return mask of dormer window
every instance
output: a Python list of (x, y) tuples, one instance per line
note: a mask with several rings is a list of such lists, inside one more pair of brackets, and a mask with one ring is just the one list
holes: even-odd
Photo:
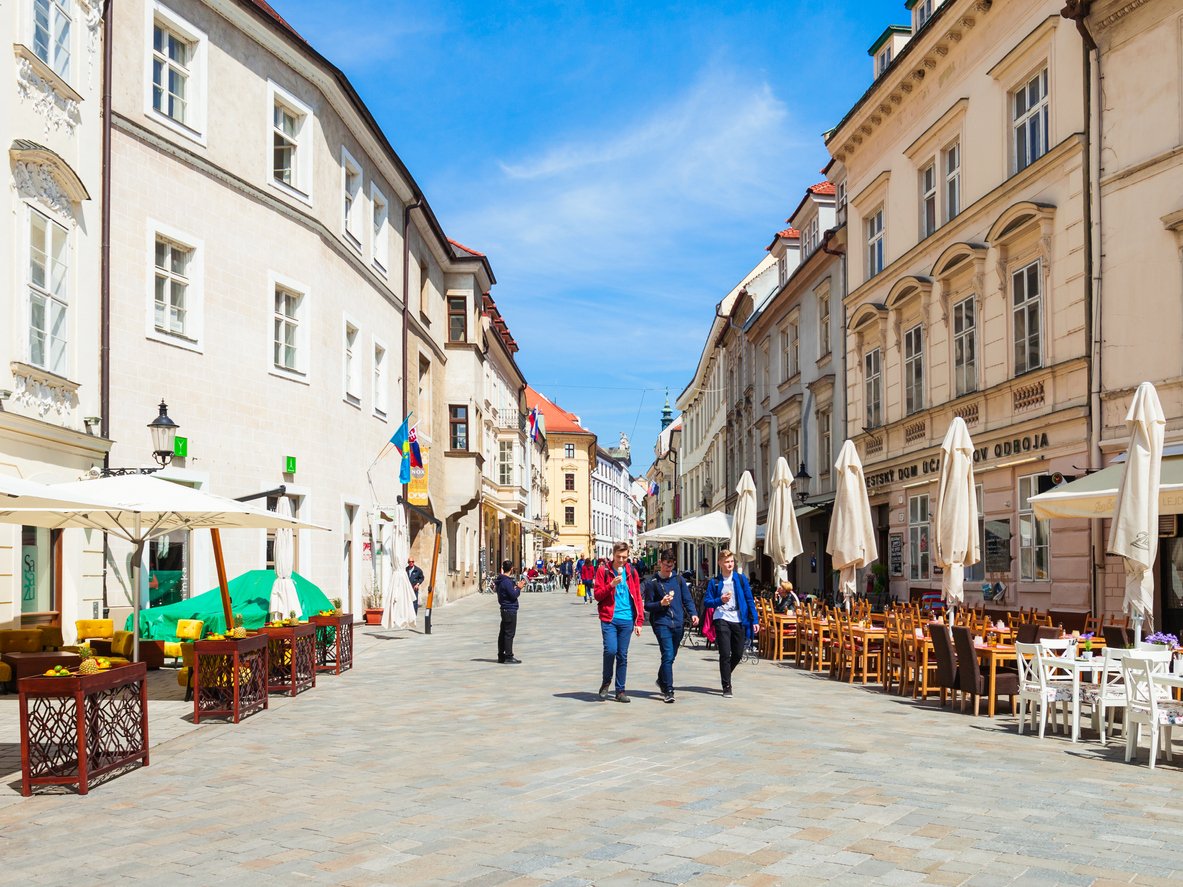
[(889, 43), (878, 52), (875, 57), (875, 76), (879, 77), (887, 70), (893, 58), (893, 53), (891, 44)]
[(918, 30), (932, 17), (934, 6), (934, 0), (919, 0), (912, 8), (914, 20), (914, 30)]

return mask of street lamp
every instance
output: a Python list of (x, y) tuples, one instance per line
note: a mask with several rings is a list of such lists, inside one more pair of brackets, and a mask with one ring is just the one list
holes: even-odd
[(171, 463), (174, 453), (175, 438), (179, 427), (167, 414), (167, 405), (163, 399), (159, 405), (159, 415), (147, 426), (151, 434), (153, 449), (153, 456), (161, 468), (167, 467)]
[(797, 496), (803, 505), (809, 496), (809, 491), (807, 488), (808, 483), (811, 479), (811, 475), (807, 471), (803, 461), (801, 462), (799, 469), (794, 477), (794, 481), (798, 484)]

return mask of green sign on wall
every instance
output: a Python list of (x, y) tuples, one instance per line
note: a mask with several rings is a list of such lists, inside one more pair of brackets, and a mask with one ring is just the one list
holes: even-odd
[(188, 441), (187, 437), (177, 436), (174, 439), (174, 457), (183, 458), (187, 457)]
[(285, 473), (295, 474), (297, 469), (297, 461), (295, 456), (287, 456), (285, 459)]

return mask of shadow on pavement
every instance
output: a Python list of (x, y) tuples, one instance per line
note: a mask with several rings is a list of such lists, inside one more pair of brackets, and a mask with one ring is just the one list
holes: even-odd
[(568, 693), (559, 693), (553, 694), (554, 698), (567, 699), (571, 699), (579, 701), (600, 703), (605, 700), (601, 700), (597, 693), (591, 692), (572, 692)]
[(473, 662), (477, 662), (499, 664), (503, 664), (495, 658), (473, 658), (468, 661)]

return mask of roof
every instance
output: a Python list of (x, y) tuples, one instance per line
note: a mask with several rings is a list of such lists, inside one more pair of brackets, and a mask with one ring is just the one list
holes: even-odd
[(293, 36), (306, 43), (303, 37), (264, 0), (249, 0), (250, 3), (276, 22), (280, 25)]
[(764, 250), (770, 251), (779, 239), (800, 239), (800, 231), (791, 227), (777, 232), (772, 241)]
[(519, 347), (509, 330), (508, 326), (500, 312), (495, 302), (488, 292), (482, 295), (482, 315), (488, 318), (508, 351), (512, 354), (518, 351)]
[(485, 254), (464, 245), (455, 240), (448, 238), (448, 242), (454, 247), (476, 257), (485, 257)]
[(810, 193), (820, 195), (836, 195), (836, 187), (835, 183), (828, 181), (824, 181), (816, 184), (812, 185), (807, 189)]
[(526, 390), (527, 406), (531, 408), (537, 407), (544, 418), (545, 426), (548, 434), (581, 434), (595, 436), (592, 432), (582, 426), (575, 415), (562, 408), (527, 384)]
[(876, 41), (872, 45), (868, 50), (868, 55), (874, 56), (879, 49), (894, 35), (899, 34), (910, 34), (912, 30), (910, 26), (904, 25), (889, 25)]

